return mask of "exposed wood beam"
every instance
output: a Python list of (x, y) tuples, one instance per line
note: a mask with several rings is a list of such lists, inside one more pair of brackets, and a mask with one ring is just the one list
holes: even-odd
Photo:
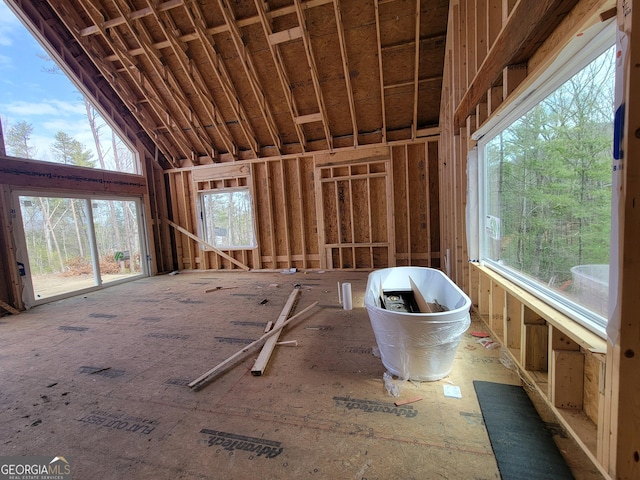
[(184, 6), (193, 27), (201, 42), (208, 61), (218, 80), (221, 85), (227, 100), (236, 118), (245, 138), (249, 145), (254, 156), (259, 156), (259, 145), (255, 134), (252, 129), (242, 103), (240, 102), (238, 93), (222, 59), (217, 53), (214, 48), (215, 42), (212, 36), (207, 34), (205, 20), (202, 11), (197, 3), (193, 2)]
[[(127, 19), (131, 20), (140, 19), (153, 14), (149, 7), (130, 12), (127, 18), (123, 16), (108, 20), (95, 25), (80, 29), (80, 36), (88, 36), (100, 33), (100, 27), (105, 28), (110, 28), (124, 24)], [(157, 11), (166, 11), (186, 4), (185, 0), (170, 0), (159, 4), (156, 8)], [(269, 17), (274, 18), (295, 13), (295, 7), (291, 5), (274, 10), (269, 12)], [(248, 18), (237, 20), (238, 27), (242, 27), (260, 23), (259, 15)], [(229, 31), (229, 26), (225, 24), (220, 26), (210, 27), (207, 31), (208, 35), (212, 35)], [(304, 3), (306, 8), (310, 8), (323, 5), (331, 2), (334, 0), (311, 0)], [(197, 37), (191, 34), (186, 34), (180, 40), (185, 41), (195, 40)]]
[(318, 302), (316, 301), (295, 315), (288, 319), (279, 326), (275, 327), (255, 341), (245, 347), (231, 356), (188, 384), (189, 387), (194, 389), (199, 390), (212, 381), (215, 377), (226, 369), (241, 356), (272, 336), (278, 334), (281, 329), (299, 318), (308, 311), (318, 305)]
[[(193, 114), (193, 110), (173, 72), (164, 65), (158, 52), (150, 46), (150, 36), (143, 25), (137, 25), (141, 28), (134, 27), (130, 20), (126, 19), (125, 23), (130, 32), (145, 51), (145, 56), (151, 65), (155, 73), (162, 83), (167, 92), (174, 98), (182, 103), (182, 108), (177, 108), (177, 113), (182, 117), (184, 124), (189, 126), (198, 142), (202, 152), (215, 155), (214, 148), (209, 139), (204, 139), (200, 133), (204, 129), (197, 115)], [(170, 126), (173, 132), (180, 131), (181, 136), (185, 143), (184, 147), (189, 153), (188, 158), (197, 163), (198, 153), (193, 150), (193, 146), (186, 136), (180, 125), (164, 104), (161, 93), (148, 76), (143, 74), (137, 67), (136, 62), (127, 54), (127, 41), (116, 27), (104, 32), (105, 40), (116, 46), (113, 38), (117, 39), (118, 44), (117, 48), (122, 52), (122, 56), (129, 62), (131, 66), (140, 72), (140, 77), (145, 79), (153, 93), (145, 96), (156, 103), (157, 108), (164, 110), (169, 118), (166, 123)], [(85, 6), (87, 13), (94, 16), (100, 14), (93, 5)], [(114, 4), (123, 17), (124, 10), (117, 1), (113, 1)], [(192, 123), (195, 118), (197, 124)]]
[[(405, 41), (392, 44), (388, 44), (381, 47), (382, 51), (386, 52), (392, 50), (401, 49), (413, 46), (417, 43), (414, 39), (409, 41)], [(440, 34), (431, 36), (419, 38), (419, 43), (424, 43), (438, 41), (446, 41), (446, 34)]]
[(14, 315), (16, 315), (20, 314), (20, 311), (15, 308), (7, 303), (3, 301), (0, 301), (0, 307)]
[(272, 33), (269, 37), (269, 44), (275, 45), (283, 43), (300, 38), (301, 38), (303, 34), (301, 26), (297, 26), (280, 32)]
[[(415, 79), (410, 81), (402, 82), (392, 84), (388, 84), (383, 87), (386, 89), (391, 89), (415, 85)], [(417, 81), (418, 84), (431, 82), (438, 81), (442, 81), (443, 77), (441, 76), (434, 76), (432, 77), (422, 78)]]
[(414, 73), (414, 90), (413, 113), (412, 126), (411, 130), (412, 134), (412, 140), (415, 140), (417, 134), (418, 112), (419, 82), (420, 49), (420, 30), (421, 8), (421, 0), (416, 0), (415, 39)]
[[(101, 34), (117, 56), (120, 63), (128, 67), (126, 71), (133, 81), (144, 92), (146, 89), (153, 90), (156, 96), (152, 96), (146, 95), (147, 103), (161, 122), (161, 126), (156, 128), (154, 139), (157, 139), (159, 134), (163, 131), (167, 133), (171, 138), (170, 142), (175, 144), (178, 148), (183, 158), (190, 158), (192, 155), (191, 147), (189, 142), (182, 131), (173, 129), (171, 124), (174, 123), (169, 112), (159, 99), (160, 98), (147, 76), (138, 70), (136, 64), (127, 54), (126, 43), (125, 44), (119, 36), (119, 44), (116, 43), (104, 29)], [(83, 5), (88, 15), (94, 20), (101, 17), (100, 12), (95, 11), (92, 5)], [(136, 110), (142, 101), (138, 100), (135, 105)], [(115, 36), (118, 36), (117, 31)]]
[(530, 40), (538, 35), (538, 31), (548, 22), (549, 18), (564, 10), (563, 5), (574, 2), (563, 0), (519, 0), (515, 5), (506, 22), (497, 37), (461, 100), (454, 114), (454, 129), (456, 133), (465, 122), (466, 117), (469, 116), (502, 72), (505, 67), (513, 63), (521, 63), (522, 59), (517, 60), (516, 56)]
[[(149, 0), (147, 1), (154, 12), (156, 20), (164, 35), (170, 42), (171, 48), (183, 71), (192, 89), (197, 93), (196, 98), (199, 99), (203, 106), (210, 123), (216, 131), (221, 139), (226, 149), (237, 160), (238, 148), (232, 135), (228, 128), (224, 118), (219, 114), (219, 109), (211, 95), (197, 66), (191, 62), (191, 60), (186, 53), (186, 46), (179, 44), (172, 32), (179, 32), (179, 28), (175, 23), (170, 15), (164, 14), (164, 20), (160, 17), (161, 13), (152, 8)], [(143, 23), (138, 26), (150, 44), (152, 44), (150, 35)], [(215, 147), (212, 147), (209, 153), (213, 156)], [(205, 127), (201, 126), (203, 134), (206, 131)], [(167, 25), (171, 28), (171, 32), (164, 26)], [(190, 106), (190, 111), (195, 109)], [(207, 143), (211, 143), (210, 138)]]
[(417, 130), (416, 135), (418, 138), (434, 136), (440, 135), (441, 131), (440, 127), (433, 127), (431, 128), (426, 128)]
[[(149, 106), (160, 122), (160, 126), (154, 126), (153, 137), (157, 142), (163, 128), (171, 138), (167, 143), (161, 142), (170, 158), (175, 158), (175, 150), (184, 158), (189, 158), (191, 149), (181, 131), (173, 131), (166, 121), (167, 113), (165, 108), (149, 101)], [(104, 50), (94, 42), (90, 42), (86, 47), (88, 53), (101, 69), (106, 78), (112, 83), (117, 92), (121, 92), (129, 90), (125, 83), (119, 80), (112, 66), (100, 61), (100, 53)], [(51, 5), (61, 19), (67, 23), (67, 27), (71, 32), (78, 31), (77, 27), (83, 23), (77, 12), (68, 8), (63, 0), (53, 0)], [(101, 32), (107, 43), (118, 56), (119, 60), (125, 65), (130, 65), (135, 68), (135, 64), (129, 60), (126, 54), (110, 38), (104, 28)], [(144, 88), (144, 83), (149, 83), (144, 75), (139, 71), (139, 77), (135, 78), (129, 68), (128, 72), (134, 83)], [(94, 23), (102, 15), (89, 6), (87, 13)], [(131, 107), (134, 112), (139, 112), (137, 100)], [(134, 94), (133, 98), (140, 98)]]
[(298, 22), (302, 28), (302, 38), (313, 84), (316, 97), (322, 119), (323, 128), (329, 149), (333, 150), (333, 139), (330, 130), (329, 121), (326, 113), (327, 111), (320, 84), (319, 76), (308, 29), (306, 25), (306, 21), (300, 0), (294, 0), (294, 4), (296, 8)]
[[(252, 375), (257, 376), (261, 376), (264, 372), (277, 343), (280, 332), (272, 336), (266, 341), (251, 370)], [(287, 319), (294, 308), (300, 293), (300, 288), (294, 288), (289, 297), (275, 323), (274, 322), (274, 327), (280, 327)]]
[(313, 113), (315, 114), (310, 114), (296, 117), (294, 120), (296, 124), (300, 125), (301, 124), (311, 123), (315, 122), (319, 122), (323, 120), (323, 117), (321, 113)]
[(380, 79), (381, 110), (382, 120), (382, 143), (386, 143), (387, 132), (386, 121), (385, 95), (384, 80), (383, 69), (382, 52), (379, 8), (380, 0), (375, 0), (375, 6), (376, 28), (378, 52), (379, 75)]
[[(219, 34), (230, 32), (231, 27), (226, 24), (213, 27), (206, 28), (206, 34), (212, 37)], [(295, 13), (295, 8), (291, 6), (279, 9), (272, 12), (267, 12), (267, 17), (272, 18)], [(260, 17), (256, 16), (248, 19), (235, 19), (234, 21), (238, 29), (253, 24), (260, 23)], [(180, 36), (179, 41), (186, 43), (201, 39), (197, 33), (188, 33)], [(329, 3), (333, 0), (314, 0), (303, 4), (309, 8), (327, 3)], [(154, 43), (154, 47), (158, 49), (166, 48), (170, 46), (168, 41), (166, 40)], [(145, 52), (140, 48), (130, 49), (130, 54), (134, 56), (141, 55)], [(125, 20), (120, 16), (118, 25), (125, 23)], [(92, 31), (98, 27), (93, 26), (88, 28)], [(279, 35), (281, 32), (272, 34), (273, 35)], [(115, 58), (109, 58), (112, 62)], [(187, 3), (184, 7), (188, 7)], [(143, 9), (146, 11), (149, 9)]]
[(268, 38), (273, 32), (272, 28), (263, 4), (261, 0), (255, 0), (256, 9), (257, 9), (265, 35), (280, 82), (285, 100), (290, 113), (291, 117), (302, 151), (306, 151), (306, 140), (302, 128), (295, 122), (295, 118), (300, 116), (298, 110), (292, 91), (290, 87), (291, 83), (288, 79), (281, 54), (277, 45), (273, 45), (268, 42)]
[(201, 238), (192, 233), (186, 229), (168, 219), (164, 218), (162, 220), (166, 223), (185, 235), (213, 251), (218, 255), (226, 259), (235, 265), (246, 271), (251, 270), (248, 266), (240, 262), (234, 258), (210, 244)]
[(217, 0), (229, 32), (232, 41), (240, 58), (244, 71), (256, 99), (259, 108), (262, 114), (274, 145), (279, 153), (282, 148), (282, 143), (272, 113), (260, 84), (256, 70), (248, 50), (245, 45), (238, 25), (228, 0)]
[(358, 131), (355, 104), (352, 85), (351, 82), (351, 75), (349, 65), (344, 32), (344, 28), (340, 5), (340, 0), (334, 0), (334, 12), (336, 19), (336, 24), (340, 48), (346, 87), (349, 103), (350, 112), (352, 124), (354, 144), (354, 148), (358, 146)]
[[(63, 38), (59, 30), (52, 28), (52, 23), (42, 18), (32, 5), (23, 5), (23, 10), (15, 12), (24, 20), (27, 25), (31, 24), (35, 28), (32, 32), (44, 45), (48, 44), (52, 47), (49, 52), (53, 58), (58, 59), (60, 65), (70, 78), (77, 78), (81, 83), (80, 88), (103, 109), (103, 114), (109, 117), (123, 129), (122, 133), (132, 141), (141, 134), (140, 127), (148, 135), (149, 143), (156, 141), (156, 145), (145, 145), (149, 154), (153, 155), (153, 148), (160, 148), (167, 162), (175, 168), (179, 166), (174, 159), (174, 149), (169, 147), (164, 138), (157, 139), (157, 128), (151, 125), (150, 115), (137, 106), (137, 96), (128, 85), (117, 80), (114, 67), (102, 60), (103, 56), (94, 59), (95, 68), (101, 75), (89, 73), (80, 63), (82, 56), (77, 57), (67, 54), (69, 38)], [(58, 15), (70, 34), (78, 31), (77, 18), (73, 18), (69, 15), (61, 16), (58, 7), (65, 11), (64, 6), (52, 3), (51, 7)], [(85, 53), (101, 50), (94, 40), (90, 39), (76, 38), (77, 43)], [(113, 95), (127, 107), (130, 116), (126, 119), (121, 112), (121, 107), (117, 106)], [(109, 85), (109, 89), (103, 84), (98, 83), (102, 78)]]
[(128, 21), (140, 19), (154, 14), (154, 11), (166, 11), (180, 6), (184, 4), (184, 0), (170, 0), (159, 4), (155, 7), (150, 6), (136, 11), (131, 11), (126, 14), (116, 18), (107, 20), (96, 25), (84, 28), (80, 32), (80, 36), (87, 36), (100, 33), (102, 29), (112, 28), (124, 24)]

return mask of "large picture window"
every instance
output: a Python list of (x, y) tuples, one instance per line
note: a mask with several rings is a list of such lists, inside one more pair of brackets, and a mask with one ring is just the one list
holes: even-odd
[(612, 46), (581, 66), (579, 70), (541, 100), (537, 101), (506, 126), (489, 133), (481, 143), (484, 166), (484, 228), (481, 233), (484, 261), (573, 312), (600, 330), (606, 323), (608, 299), (608, 274), (609, 270), (613, 121), (615, 66), (615, 51)]
[(201, 229), (203, 237), (207, 243), (221, 249), (247, 249), (256, 247), (251, 197), (248, 187), (200, 192), (200, 205)]

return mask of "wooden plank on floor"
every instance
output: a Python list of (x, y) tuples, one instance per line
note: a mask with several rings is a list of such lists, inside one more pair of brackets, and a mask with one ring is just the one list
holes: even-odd
[[(267, 340), (264, 345), (255, 363), (251, 370), (252, 375), (256, 376), (260, 376), (263, 374), (269, 360), (278, 340), (280, 331), (278, 333)], [(275, 323), (274, 328), (279, 328), (287, 319), (294, 306), (300, 292), (300, 288), (294, 288), (289, 297), (278, 318)]]
[(246, 346), (216, 366), (188, 384), (190, 388), (200, 389), (216, 377), (221, 372), (241, 356), (280, 331), (284, 327), (300, 317), (305, 313), (315, 307), (319, 303), (316, 301), (292, 317), (287, 320), (278, 327), (275, 327), (270, 331), (266, 333), (257, 340)]

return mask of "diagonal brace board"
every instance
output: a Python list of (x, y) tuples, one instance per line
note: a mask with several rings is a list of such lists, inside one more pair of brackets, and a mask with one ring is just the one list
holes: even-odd
[[(267, 340), (264, 345), (255, 363), (251, 370), (252, 375), (259, 376), (263, 374), (272, 353), (275, 348), (281, 330), (278, 333)], [(294, 288), (274, 325), (275, 327), (279, 327), (288, 317), (294, 306), (300, 292), (300, 288)]]
[(214, 379), (215, 377), (236, 360), (244, 354), (259, 344), (277, 333), (284, 327), (300, 317), (308, 311), (317, 306), (318, 302), (316, 301), (301, 311), (284, 322), (279, 327), (275, 327), (267, 333), (263, 335), (258, 339), (234, 354), (216, 366), (188, 384), (189, 387), (198, 390)]
[(1, 307), (12, 314), (16, 315), (20, 313), (19, 311), (10, 305), (4, 302), (5, 301), (0, 301), (0, 307)]
[(179, 231), (184, 234), (208, 248), (212, 249), (217, 255), (221, 256), (237, 266), (247, 271), (251, 270), (250, 268), (232, 257), (228, 255), (214, 246), (208, 243), (199, 237), (195, 235), (168, 219), (164, 218), (163, 221), (167, 223)]

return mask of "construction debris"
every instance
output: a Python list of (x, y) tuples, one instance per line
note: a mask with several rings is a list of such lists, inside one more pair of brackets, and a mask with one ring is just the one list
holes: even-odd
[(246, 346), (242, 349), (199, 377), (188, 384), (190, 388), (198, 390), (202, 388), (216, 377), (220, 373), (240, 357), (266, 340), (280, 331), (284, 327), (300, 317), (308, 311), (318, 305), (318, 302), (315, 302), (310, 305), (278, 326), (274, 327), (271, 331), (265, 334), (257, 340)]
[[(251, 370), (252, 375), (259, 376), (263, 374), (271, 355), (278, 340), (278, 334), (265, 343), (254, 365)], [(300, 294), (300, 290), (298, 288), (294, 288), (291, 293), (280, 314), (275, 323), (276, 328), (280, 326), (288, 317), (293, 310), (299, 294)]]
[(218, 286), (216, 287), (204, 289), (204, 293), (209, 293), (215, 291), (226, 289), (231, 289), (236, 288), (238, 287), (224, 287)]

